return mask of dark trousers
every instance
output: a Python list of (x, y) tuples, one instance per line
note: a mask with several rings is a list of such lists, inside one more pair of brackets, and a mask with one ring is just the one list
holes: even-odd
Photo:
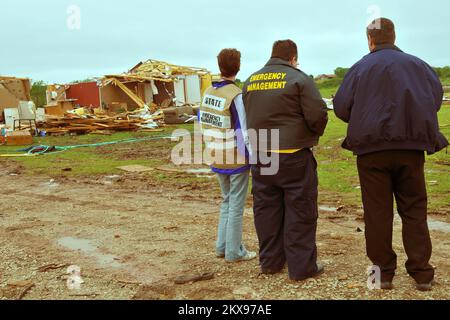
[(408, 273), (419, 283), (430, 283), (434, 277), (434, 270), (429, 263), (432, 252), (432, 245), (427, 222), (427, 195), (424, 172), (425, 157), (424, 152), (414, 151), (384, 151), (358, 157), (358, 167), (361, 185), (365, 216), (367, 254), (373, 264), (379, 266), (382, 272), (382, 281), (392, 281), (397, 267), (397, 257), (392, 247), (394, 207), (393, 203), (395, 198), (399, 214), (402, 220), (403, 230), (403, 243), (408, 259), (406, 266)]
[(316, 235), (318, 212), (317, 202), (318, 190), (317, 163), (312, 152), (308, 150), (303, 150), (294, 154), (280, 154), (280, 170), (275, 176), (261, 176), (261, 166), (252, 167), (255, 224), (260, 246), (260, 264), (263, 272), (277, 272), (282, 270), (287, 261), (291, 280), (303, 280), (317, 272), (317, 258)]

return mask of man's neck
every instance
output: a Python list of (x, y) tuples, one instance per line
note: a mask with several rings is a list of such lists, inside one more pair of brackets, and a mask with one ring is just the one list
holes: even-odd
[(235, 82), (236, 81), (236, 77), (222, 77), (222, 80), (226, 81), (230, 81)]
[(399, 50), (396, 44), (379, 44), (381, 45), (377, 45), (373, 46), (373, 49), (372, 46), (370, 51), (372, 52), (372, 53), (380, 50), (388, 48), (391, 49), (397, 49)]

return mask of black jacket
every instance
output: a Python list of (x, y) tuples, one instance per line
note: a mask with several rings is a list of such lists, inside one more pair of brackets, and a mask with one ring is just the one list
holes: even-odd
[(353, 66), (346, 76), (334, 100), (335, 113), (342, 120), (349, 123), (347, 139), (343, 142), (343, 147), (359, 155), (388, 150), (412, 150), (427, 151), (430, 155), (437, 152), (449, 145), (447, 139), (440, 133), (437, 114), (442, 104), (443, 90), (438, 76), (430, 66), (418, 58), (403, 52), (395, 46), (386, 45), (379, 47)]
[[(279, 149), (297, 149), (313, 147), (318, 144), (319, 138), (323, 134), (328, 121), (328, 117), (326, 105), (317, 89), (313, 80), (303, 72), (293, 67), (285, 60), (274, 58), (269, 61), (265, 67), (251, 76), (246, 82), (243, 89), (243, 96), (247, 117), (248, 129), (253, 129), (258, 131), (262, 129), (279, 129), (280, 139)], [(273, 150), (270, 137), (267, 147)], [(256, 150), (256, 146), (252, 143), (252, 149)]]

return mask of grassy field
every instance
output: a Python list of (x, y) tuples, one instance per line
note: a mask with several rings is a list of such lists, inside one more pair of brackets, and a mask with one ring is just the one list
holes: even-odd
[[(92, 177), (120, 173), (117, 167), (125, 165), (137, 164), (155, 167), (170, 164), (170, 152), (175, 143), (166, 139), (142, 142), (120, 144), (109, 146), (89, 148), (80, 148), (43, 156), (20, 158), (0, 158), (0, 163), (11, 165), (19, 165), (25, 174), (41, 174), (53, 177), (65, 176), (72, 177)], [(341, 145), (346, 133), (346, 126), (330, 112), (330, 122), (319, 146), (316, 151), (319, 164), (319, 171), (321, 190), (336, 193), (346, 204), (360, 204), (360, 195), (359, 182), (356, 167), (356, 160), (352, 153), (342, 149)], [(436, 211), (443, 206), (450, 208), (450, 183), (449, 174), (450, 156), (445, 150), (438, 154), (428, 157), (426, 170), (430, 199), (430, 207)], [(117, 133), (110, 136), (94, 135), (35, 138), (35, 144), (54, 146), (63, 146), (95, 143), (134, 138), (153, 137), (170, 135), (173, 130), (180, 127), (168, 127), (159, 133), (141, 133), (129, 132)], [(450, 106), (444, 106), (439, 115), (443, 133), (450, 138)], [(161, 183), (169, 182), (174, 183), (169, 175), (155, 171), (153, 175), (155, 180)], [(18, 147), (10, 147), (0, 146), (0, 154), (17, 153)], [(180, 177), (180, 183), (191, 183), (197, 178), (193, 177)], [(193, 130), (191, 125), (180, 126), (186, 129)]]

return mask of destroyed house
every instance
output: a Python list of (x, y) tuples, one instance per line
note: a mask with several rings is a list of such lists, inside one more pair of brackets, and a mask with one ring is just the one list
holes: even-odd
[(188, 104), (199, 104), (203, 93), (211, 84), (211, 75), (209, 71), (203, 68), (187, 67), (175, 65), (160, 61), (149, 60), (140, 63), (126, 73), (113, 75), (107, 75), (95, 82), (88, 82), (61, 86), (55, 91), (56, 86), (49, 86), (49, 92), (47, 96), (48, 105), (53, 104), (60, 100), (73, 102), (74, 107), (96, 108), (101, 107), (105, 110), (115, 112), (139, 109), (143, 109), (145, 106), (156, 109), (160, 107), (181, 106)]

